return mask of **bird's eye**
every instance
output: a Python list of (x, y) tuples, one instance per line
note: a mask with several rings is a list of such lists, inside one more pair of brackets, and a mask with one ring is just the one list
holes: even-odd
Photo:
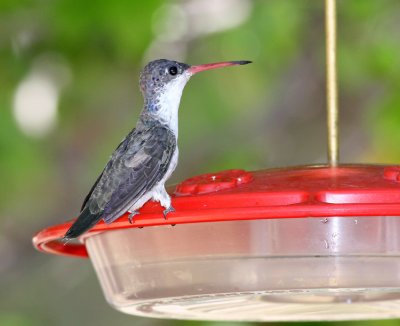
[(170, 75), (176, 75), (178, 72), (178, 70), (176, 66), (173, 66), (169, 67), (168, 71)]

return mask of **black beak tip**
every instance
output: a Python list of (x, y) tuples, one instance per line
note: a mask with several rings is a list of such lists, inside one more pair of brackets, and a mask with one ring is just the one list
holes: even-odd
[(237, 61), (238, 66), (239, 65), (243, 65), (252, 63), (252, 61), (248, 61), (245, 60), (241, 61)]

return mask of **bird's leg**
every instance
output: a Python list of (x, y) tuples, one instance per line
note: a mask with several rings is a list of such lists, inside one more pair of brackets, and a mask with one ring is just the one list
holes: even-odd
[(176, 211), (175, 210), (171, 204), (171, 199), (170, 197), (166, 191), (164, 186), (162, 184), (155, 189), (153, 196), (153, 199), (160, 202), (160, 204), (166, 209), (163, 211), (164, 219), (168, 219), (166, 217), (168, 213)]
[(163, 211), (164, 218), (166, 221), (167, 217), (167, 214), (171, 212), (175, 212), (175, 210), (171, 204), (170, 206)]
[(133, 220), (134, 216), (138, 215), (139, 213), (140, 212), (133, 210), (135, 211), (130, 212), (129, 216), (128, 217), (129, 223), (132, 224), (133, 224)]

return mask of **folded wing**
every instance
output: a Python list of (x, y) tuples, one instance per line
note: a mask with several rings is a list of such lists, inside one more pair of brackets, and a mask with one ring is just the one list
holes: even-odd
[[(171, 162), (173, 154), (176, 148), (176, 139), (172, 131), (163, 125), (157, 124), (149, 128), (138, 130), (134, 130), (125, 138), (114, 152), (102, 173), (99, 177), (86, 198), (82, 207), (82, 213), (74, 224), (80, 225), (78, 231), (72, 224), (73, 234), (69, 231), (69, 237), (77, 237), (91, 227), (101, 219), (109, 224), (123, 214), (136, 202), (145, 194), (153, 189), (156, 184), (162, 180), (166, 173)], [(85, 219), (85, 223), (80, 222), (80, 218)]]

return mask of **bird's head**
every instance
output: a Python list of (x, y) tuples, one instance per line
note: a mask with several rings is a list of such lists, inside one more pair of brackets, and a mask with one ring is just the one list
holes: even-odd
[(145, 102), (144, 111), (153, 115), (156, 115), (165, 120), (170, 120), (177, 112), (183, 89), (190, 77), (195, 74), (202, 71), (223, 67), (234, 65), (241, 65), (249, 63), (251, 61), (234, 61), (214, 63), (194, 66), (179, 62), (165, 59), (161, 59), (149, 62), (142, 71), (140, 77), (140, 88), (143, 94)]
[(140, 75), (140, 88), (145, 98), (153, 97), (157, 97), (159, 94), (164, 92), (168, 85), (174, 85), (178, 86), (183, 83), (182, 88), (189, 79), (191, 75), (187, 70), (191, 67), (187, 64), (165, 59), (160, 59), (158, 60), (152, 61), (145, 66)]
[(145, 98), (151, 97), (155, 97), (166, 90), (166, 88), (174, 88), (182, 90), (185, 85), (192, 75), (199, 72), (212, 69), (234, 65), (241, 65), (251, 63), (251, 61), (231, 61), (191, 66), (187, 64), (165, 59), (159, 59), (150, 62), (145, 66), (140, 75), (140, 88)]

